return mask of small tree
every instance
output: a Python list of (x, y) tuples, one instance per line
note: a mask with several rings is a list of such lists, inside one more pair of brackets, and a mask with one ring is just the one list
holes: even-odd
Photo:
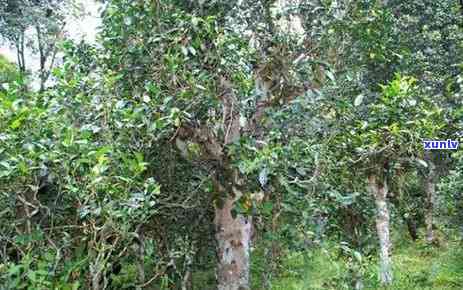
[[(423, 124), (429, 124), (428, 119), (439, 112), (432, 107), (427, 99), (419, 96), (414, 78), (397, 76), (388, 86), (382, 86), (382, 91), (378, 98), (362, 106), (363, 97), (357, 97), (354, 103), (356, 107), (349, 109), (351, 114), (346, 123), (344, 128), (337, 137), (335, 147), (347, 152), (351, 152), (352, 157), (347, 159), (345, 165), (354, 167), (357, 172), (367, 178), (367, 186), (376, 204), (376, 226), (380, 247), (380, 266), (379, 275), (381, 283), (386, 285), (392, 283), (391, 241), (390, 236), (390, 216), (388, 204), (389, 188), (391, 177), (397, 168), (403, 163), (420, 156), (423, 149), (422, 140), (431, 137), (423, 134)], [(345, 108), (342, 113), (348, 113)]]
[(31, 48), (33, 52), (38, 54), (39, 64), (39, 78), (40, 90), (43, 91), (52, 69), (55, 63), (56, 55), (58, 50), (57, 43), (62, 39), (63, 34), (65, 10), (61, 7), (65, 4), (61, 1), (44, 1), (8, 0), (0, 6), (0, 37), (7, 40), (16, 50), (18, 67), (21, 72), (25, 73), (29, 67), (26, 62), (26, 51), (27, 47)]

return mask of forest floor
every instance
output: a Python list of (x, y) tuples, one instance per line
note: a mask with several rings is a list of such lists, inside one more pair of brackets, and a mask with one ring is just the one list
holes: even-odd
[[(408, 241), (397, 241), (393, 254), (394, 272), (394, 285), (387, 289), (402, 290), (463, 290), (463, 252), (462, 245), (456, 241), (441, 241), (440, 246), (428, 246), (422, 241), (412, 242)], [(272, 290), (329, 290), (352, 289), (352, 281), (345, 258), (338, 257), (340, 252), (324, 245), (307, 256), (300, 253), (289, 255), (285, 260), (283, 264), (285, 271), (272, 282)], [(363, 262), (362, 267), (364, 275), (364, 289), (382, 289), (378, 284), (377, 269), (377, 262), (374, 258)]]
[[(280, 275), (271, 279), (271, 287), (262, 282), (268, 270), (269, 263), (262, 253), (263, 249), (257, 246), (253, 253), (252, 265), (251, 269), (252, 289), (264, 290), (347, 290), (354, 289), (352, 281), (352, 271), (349, 271), (349, 267), (362, 265), (360, 267), (363, 274), (363, 282), (364, 290), (382, 289), (378, 282), (377, 258), (360, 257), (361, 263), (352, 254), (350, 259), (340, 253), (339, 243), (325, 242), (325, 243), (306, 252), (287, 252), (282, 255), (284, 259), (280, 264)], [(406, 233), (399, 231), (393, 239), (394, 284), (387, 290), (463, 290), (463, 248), (461, 242), (448, 237), (439, 237), (440, 246), (428, 246), (423, 240), (411, 241)], [(194, 273), (194, 288), (204, 290), (215, 289), (213, 285), (215, 281), (213, 271)]]

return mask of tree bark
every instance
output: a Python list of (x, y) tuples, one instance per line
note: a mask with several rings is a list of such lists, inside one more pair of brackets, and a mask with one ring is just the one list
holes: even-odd
[(181, 290), (189, 290), (193, 289), (192, 269), (194, 254), (186, 254), (184, 258), (185, 260), (184, 259), (183, 271), (184, 271), (182, 280), (181, 285)]
[(20, 35), (17, 40), (15, 44), (16, 45), (17, 55), (18, 66), (21, 73), (25, 73), (26, 71), (26, 66), (25, 61), (24, 40), (25, 42), (24, 35), (25, 31), (21, 30), (23, 31), (20, 31)]
[(47, 56), (45, 54), (43, 45), (42, 40), (42, 36), (41, 32), (40, 25), (37, 25), (36, 27), (37, 39), (39, 55), (39, 62), (40, 66), (39, 70), (40, 86), (40, 92), (44, 92), (45, 81), (44, 76), (45, 78), (45, 65)]
[(188, 290), (193, 289), (192, 282), (191, 268), (189, 266), (186, 270), (186, 272), (184, 273), (181, 285), (181, 290)]
[(390, 216), (387, 204), (387, 194), (388, 190), (386, 181), (380, 181), (376, 175), (372, 174), (368, 178), (370, 190), (374, 196), (377, 212), (376, 221), (376, 225), (380, 248), (380, 254), (379, 277), (382, 285), (390, 285), (393, 279), (392, 268), (392, 263), (390, 255), (391, 244), (390, 239), (390, 229), (389, 224)]
[(102, 254), (98, 253), (96, 258), (95, 261), (91, 262), (89, 266), (90, 270), (89, 272), (91, 279), (91, 289), (94, 290), (100, 290), (105, 289), (104, 272), (104, 267), (101, 260)]
[(415, 241), (418, 239), (417, 226), (416, 222), (414, 219), (414, 217), (408, 217), (407, 219), (406, 217), (406, 222), (408, 231), (413, 241)]
[(425, 220), (426, 228), (426, 242), (431, 244), (434, 240), (433, 221), (435, 198), (435, 175), (433, 165), (428, 166), (430, 171), (425, 178), (425, 182), (426, 204)]
[(250, 289), (249, 278), (251, 228), (251, 218), (238, 214), (233, 219), (232, 211), (235, 198), (227, 197), (224, 201), (223, 208), (215, 207), (215, 218), (214, 222), (216, 230), (218, 265), (217, 270), (218, 290), (245, 290)]
[[(139, 237), (139, 238), (136, 244), (136, 253), (135, 251), (136, 259), (136, 265), (137, 269), (138, 283), (139, 285), (143, 285), (145, 282), (145, 265), (144, 261), (145, 253), (145, 238), (143, 230), (141, 226), (137, 229), (137, 230)], [(141, 289), (141, 287), (137, 287), (137, 289)]]

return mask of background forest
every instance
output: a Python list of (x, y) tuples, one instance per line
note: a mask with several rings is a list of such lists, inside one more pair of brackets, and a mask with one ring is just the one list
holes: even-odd
[[(0, 289), (180, 289), (184, 290), (309, 289), (463, 289), (463, 150), (425, 150), (424, 141), (445, 140), (447, 144), (463, 141), (463, 2), (454, 0), (197, 0), (101, 0), (101, 20), (94, 43), (73, 40), (63, 33), (67, 17), (80, 9), (71, 0), (0, 0), (0, 40), (14, 49), (18, 58), (13, 63), (0, 55)], [(28, 48), (34, 53), (39, 65), (33, 70), (25, 52)]]

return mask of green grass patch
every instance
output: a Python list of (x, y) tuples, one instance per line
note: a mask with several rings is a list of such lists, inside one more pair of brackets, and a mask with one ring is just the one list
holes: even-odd
[[(450, 241), (439, 247), (428, 246), (422, 241), (413, 242), (407, 241), (398, 241), (393, 253), (394, 273), (394, 284), (387, 289), (394, 290), (463, 290), (463, 251), (457, 241)], [(333, 245), (313, 250), (308, 256), (301, 253), (295, 253), (287, 256), (283, 264), (284, 271), (272, 281), (272, 290), (309, 290), (352, 289), (352, 282), (345, 261), (337, 253), (337, 249)], [(377, 259), (366, 262), (364, 280), (364, 289), (381, 289), (378, 282), (377, 267)]]

